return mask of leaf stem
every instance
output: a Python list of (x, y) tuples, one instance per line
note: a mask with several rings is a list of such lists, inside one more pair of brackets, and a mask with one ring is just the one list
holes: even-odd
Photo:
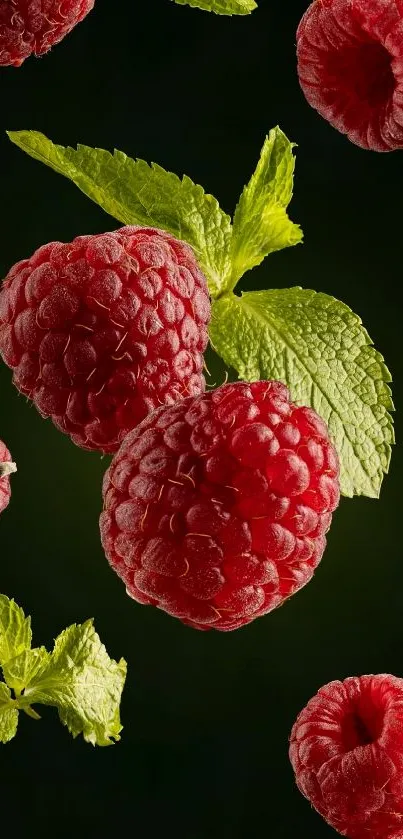
[(41, 719), (40, 715), (30, 706), (28, 705), (26, 706), (22, 705), (24, 706), (20, 706), (20, 709), (25, 712), (28, 716), (32, 718), (32, 719), (39, 720)]

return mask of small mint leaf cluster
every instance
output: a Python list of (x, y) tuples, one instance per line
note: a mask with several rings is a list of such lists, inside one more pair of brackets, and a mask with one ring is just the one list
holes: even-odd
[[(261, 263), (271, 253), (302, 242), (302, 229), (289, 218), (287, 211), (293, 192), (295, 158), (294, 145), (277, 126), (265, 140), (256, 169), (241, 195), (232, 220), (221, 209), (217, 200), (185, 176), (181, 179), (157, 165), (130, 158), (118, 150), (113, 153), (80, 145), (76, 149), (55, 145), (41, 133), (32, 131), (9, 132), (10, 139), (28, 154), (69, 178), (89, 197), (123, 224), (150, 226), (162, 229), (191, 246), (207, 279), (212, 302), (212, 315), (209, 334), (213, 349), (246, 381), (279, 379), (287, 385), (293, 402), (312, 407), (326, 422), (339, 456), (341, 492), (346, 496), (361, 495), (378, 497), (384, 474), (388, 471), (394, 435), (391, 414), (393, 406), (389, 384), (391, 377), (382, 357), (375, 349), (358, 316), (346, 305), (332, 296), (299, 287), (235, 294), (237, 283), (245, 273)], [(205, 5), (218, 11), (220, 3)]]
[(32, 636), (30, 617), (25, 617), (23, 610), (11, 599), (0, 593), (0, 663), (5, 681), (0, 683), (0, 742), (6, 743), (16, 735), (19, 712), (23, 711), (35, 719), (41, 718), (31, 706), (38, 703), (56, 707), (61, 721), (74, 737), (82, 733), (85, 740), (93, 745), (106, 746), (120, 739), (121, 726), (119, 712), (121, 696), (126, 676), (126, 663), (123, 658), (118, 662), (111, 659), (94, 628), (92, 620), (88, 620), (80, 625), (72, 624), (56, 638), (53, 651), (49, 653), (44, 647), (31, 648)]
[(175, 0), (173, 1), (180, 5), (188, 5), (192, 7), (222, 15), (245, 15), (250, 13), (257, 8), (257, 3), (253, 0)]

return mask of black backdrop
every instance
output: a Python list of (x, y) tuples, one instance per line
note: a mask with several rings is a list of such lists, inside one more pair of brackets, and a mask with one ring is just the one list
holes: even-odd
[[(160, 612), (134, 604), (103, 558), (98, 535), (101, 477), (108, 460), (79, 450), (36, 413), (12, 387), (8, 369), (0, 368), (0, 436), (8, 442), (20, 469), (13, 482), (13, 502), (0, 521), (0, 588), (33, 615), (34, 642), (48, 644), (65, 625), (92, 616), (111, 656), (127, 658), (129, 669), (122, 705), (122, 742), (108, 749), (94, 749), (81, 739), (73, 741), (53, 709), (44, 709), (41, 723), (21, 716), (17, 739), (0, 749), (1, 820), (17, 837), (37, 826), (41, 835), (107, 836), (111, 831), (156, 837), (167, 830), (180, 839), (252, 839), (261, 835), (292, 839), (296, 836), (324, 839), (334, 834), (296, 790), (287, 755), (287, 738), (296, 714), (319, 686), (334, 678), (363, 673), (391, 672), (403, 676), (401, 493), (402, 455), (398, 445), (380, 500), (344, 499), (334, 519), (327, 550), (313, 581), (280, 610), (234, 633), (199, 633)], [(394, 374), (396, 408), (402, 401), (401, 309), (398, 301), (401, 279), (401, 218), (402, 152), (383, 155), (356, 149), (309, 108), (298, 88), (295, 61), (295, 31), (307, 0), (274, 3), (264, 0), (250, 17), (226, 18), (175, 5), (169, 0), (96, 0), (95, 11), (49, 55), (0, 72), (1, 274), (44, 242), (113, 229), (119, 225), (69, 183), (10, 145), (5, 129), (38, 129), (58, 143), (117, 148), (190, 177), (218, 197), (223, 208), (231, 213), (243, 185), (253, 171), (265, 134), (277, 123), (298, 144), (295, 195), (289, 212), (305, 231), (305, 245), (274, 255), (241, 282), (245, 289), (299, 285), (334, 294), (359, 313)], [(213, 376), (223, 376), (221, 363), (210, 358)]]

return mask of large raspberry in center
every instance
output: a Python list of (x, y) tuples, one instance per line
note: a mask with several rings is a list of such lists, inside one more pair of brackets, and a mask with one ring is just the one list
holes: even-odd
[(128, 593), (140, 603), (155, 605), (198, 629), (232, 630), (274, 609), (310, 580), (323, 553), (332, 512), (339, 502), (338, 459), (323, 421), (310, 409), (291, 404), (287, 388), (281, 382), (263, 382), (229, 384), (199, 397), (185, 399), (174, 407), (158, 409), (124, 440), (104, 479), (104, 511), (101, 518), (102, 541), (109, 561), (126, 585)]

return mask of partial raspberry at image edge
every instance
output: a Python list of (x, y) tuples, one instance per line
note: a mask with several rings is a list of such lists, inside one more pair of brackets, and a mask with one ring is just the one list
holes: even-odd
[(45, 11), (36, 0), (0, 0), (0, 66), (9, 66), (20, 67), (27, 58), (32, 55), (40, 56), (46, 53), (74, 29), (76, 25), (82, 21), (94, 7), (95, 0), (48, 0)]
[(327, 822), (343, 835), (353, 839), (403, 839), (403, 679), (389, 674), (379, 674), (347, 678), (342, 681), (334, 681), (322, 687), (299, 714), (291, 732), (289, 755), (298, 788)]
[(305, 12), (297, 31), (298, 76), (302, 90), (309, 104), (335, 128), (347, 136), (355, 144), (367, 150), (386, 152), (403, 148), (403, 80), (401, 69), (403, 58), (403, 4), (394, 0), (380, 0), (377, 14), (371, 13), (371, 3), (355, 0), (315, 0)]
[(48, 417), (81, 448), (114, 454), (127, 433), (155, 408), (204, 392), (203, 355), (208, 343), (207, 327), (212, 314), (206, 279), (200, 269), (190, 246), (162, 231), (152, 228), (128, 226), (109, 233), (76, 237), (71, 243), (52, 242), (41, 247), (28, 259), (20, 261), (9, 272), (0, 289), (0, 355), (13, 372), (13, 381), (19, 391), (33, 401), (42, 417)]
[(10, 476), (13, 473), (17, 471), (16, 463), (12, 461), (11, 455), (8, 449), (0, 439), (0, 513), (4, 511), (9, 504), (11, 495)]
[(292, 404), (287, 387), (281, 382), (260, 381), (251, 383), (235, 382), (153, 412), (124, 440), (105, 475), (103, 485), (104, 508), (100, 521), (102, 543), (109, 563), (124, 582), (128, 595), (141, 604), (154, 605), (195, 629), (232, 631), (277, 608), (311, 579), (325, 549), (326, 535), (339, 500), (339, 462), (324, 422), (313, 410)]

